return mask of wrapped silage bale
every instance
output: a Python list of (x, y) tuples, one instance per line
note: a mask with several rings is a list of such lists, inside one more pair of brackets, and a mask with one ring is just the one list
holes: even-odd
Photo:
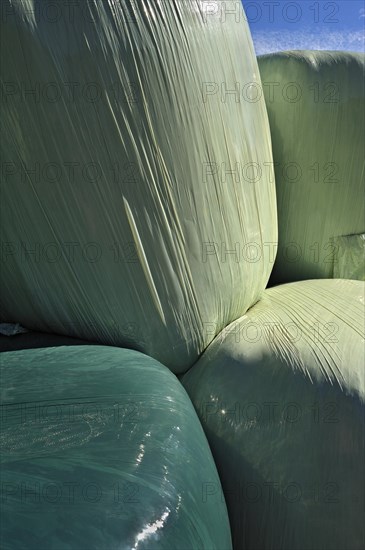
[(213, 4), (198, 0), (125, 1), (93, 0), (69, 3), (7, 1), (2, 1), (2, 126), (2, 238), (1, 293), (2, 321), (22, 323), (27, 328), (85, 338), (92, 341), (138, 349), (157, 359), (177, 373), (190, 367), (216, 334), (258, 300), (269, 279), (274, 259), (270, 241), (277, 241), (275, 188), (268, 164), (272, 163), (270, 134), (264, 97), (256, 97), (261, 87), (256, 57), (242, 6), (236, 2), (236, 16), (227, 14), (223, 3)]
[[(365, 53), (317, 51), (293, 51), (265, 55), (257, 58), (270, 121), (277, 193), (279, 235), (277, 256), (270, 283), (289, 282), (314, 278), (334, 278), (339, 277), (361, 279), (364, 268), (364, 254), (358, 254), (356, 241), (348, 238), (358, 239), (365, 231), (364, 193), (365, 189), (364, 168), (365, 135), (363, 123), (365, 116), (364, 69)], [(340, 266), (345, 264), (348, 255), (356, 259), (356, 266), (347, 273)]]
[[(364, 546), (364, 385), (364, 284), (358, 281), (338, 280), (319, 280), (288, 284), (267, 290), (262, 300), (218, 336), (199, 360), (182, 379), (201, 420), (215, 459), (226, 499), (231, 524), (233, 547), (251, 550), (361, 550)], [(214, 498), (221, 488), (211, 486), (208, 493)]]
[(10, 352), (1, 354), (2, 407), (1, 458), (2, 499), (1, 504), (1, 546), (4, 550), (59, 549), (85, 550), (100, 549), (117, 550), (185, 549), (192, 548), (227, 550), (232, 549), (226, 505), (218, 493), (216, 500), (206, 497), (209, 488), (219, 483), (217, 471), (206, 439), (193, 407), (184, 389), (172, 373), (156, 361), (136, 351), (99, 346), (80, 346)]

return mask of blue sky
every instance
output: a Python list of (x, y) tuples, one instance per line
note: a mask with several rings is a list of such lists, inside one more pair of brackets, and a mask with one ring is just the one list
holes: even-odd
[(365, 0), (338, 0), (334, 1), (320, 0), (296, 0), (292, 2), (279, 0), (242, 0), (252, 35), (257, 55), (281, 50), (300, 49), (333, 50), (364, 51), (365, 43)]

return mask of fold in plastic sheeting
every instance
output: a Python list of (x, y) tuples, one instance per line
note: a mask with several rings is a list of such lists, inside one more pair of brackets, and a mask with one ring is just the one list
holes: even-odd
[(365, 114), (364, 71), (365, 55), (361, 53), (315, 51), (298, 51), (264, 55), (258, 60), (270, 123), (274, 157), (278, 208), (279, 242), (277, 257), (271, 279), (272, 283), (288, 282), (313, 278), (333, 278), (337, 250), (332, 239), (344, 235), (365, 233), (365, 212), (363, 199), (365, 190), (364, 165), (365, 135), (363, 125)]
[(182, 379), (201, 420), (215, 459), (225, 494), (230, 517), (234, 548), (277, 550), (298, 550), (316, 548), (331, 550), (361, 550), (364, 543), (363, 503), (364, 499), (364, 404), (365, 392), (364, 361), (364, 284), (358, 281), (322, 280), (289, 284), (266, 290), (263, 299), (238, 321), (230, 325), (214, 341), (196, 364)]
[(177, 373), (188, 368), (222, 328), (241, 315), (259, 299), (271, 273), (274, 257), (272, 242), (277, 240), (276, 206), (269, 125), (255, 54), (242, 7), (236, 3), (237, 17), (228, 17), (205, 1), (192, 0), (130, 1), (89, 0), (65, 6), (46, 1), (30, 3), (2, 1), (2, 71), (5, 84), (2, 114), (4, 170), (2, 184), (2, 314), (5, 321), (20, 322), (30, 329), (58, 333), (139, 350), (159, 360)]
[(18, 549), (125, 549), (132, 550), (204, 548), (222, 550), (232, 548), (227, 512), (217, 472), (207, 441), (192, 405), (184, 389), (170, 371), (154, 360), (134, 351), (100, 346), (82, 346), (20, 351), (2, 354), (3, 415), (1, 441), (2, 513), (2, 546), (3, 550)]
[(333, 278), (339, 278), (365, 281), (365, 234), (359, 235), (352, 235), (334, 238), (334, 244), (337, 251), (337, 256), (334, 266), (334, 271)]

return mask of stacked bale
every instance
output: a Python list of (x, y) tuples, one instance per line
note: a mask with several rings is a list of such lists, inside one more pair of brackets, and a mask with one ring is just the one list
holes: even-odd
[(261, 85), (256, 57), (242, 7), (237, 5), (237, 17), (225, 17), (221, 10), (212, 10), (209, 3), (192, 0), (149, 2), (93, 0), (56, 8), (54, 1), (35, 2), (32, 10), (28, 3), (7, 0), (3, 3), (1, 60), (4, 84), (2, 157), (4, 161), (2, 184), (2, 247), (1, 292), (2, 320), (20, 323), (30, 329), (67, 335), (107, 344), (132, 347), (159, 360), (178, 373), (190, 367), (217, 333), (258, 301), (269, 279), (273, 261), (267, 242), (276, 241), (276, 204), (274, 182), (268, 165), (272, 164), (270, 134), (264, 98), (249, 102)]
[[(363, 135), (357, 122), (363, 115), (363, 56), (349, 53), (291, 52), (261, 57), (259, 70), (242, 8), (237, 2), (235, 17), (227, 17), (225, 4), (185, 0), (150, 2), (94, 0), (63, 5), (46, 0), (29, 3), (4, 0), (2, 7), (3, 134), (1, 278), (1, 320), (60, 335), (51, 345), (77, 337), (77, 346), (11, 352), (2, 356), (4, 393), (3, 456), (6, 487), (4, 538), (9, 548), (163, 548), (231, 548), (223, 490), (227, 500), (235, 548), (252, 550), (361, 549), (365, 533), (360, 512), (364, 454), (362, 438), (365, 389), (362, 368), (363, 285), (348, 281), (308, 281), (265, 290), (275, 258), (278, 239), (273, 165), (276, 172), (280, 227), (279, 252), (271, 282), (277, 283), (309, 278), (364, 277), (359, 261), (363, 248)], [(206, 440), (186, 394), (171, 373), (155, 359), (179, 374), (189, 370), (182, 379), (198, 412), (218, 466), (222, 488)], [(133, 348), (138, 351), (82, 345), (84, 340)], [(265, 90), (274, 147), (274, 161), (265, 103), (260, 88)]]
[(226, 506), (219, 493), (215, 499), (205, 497), (209, 487), (219, 485), (219, 479), (209, 447), (193, 407), (183, 387), (166, 367), (138, 352), (100, 346), (73, 346), (2, 353), (1, 381), (4, 389), (1, 439), (2, 503), (1, 539), (4, 550), (45, 548), (54, 550), (62, 548), (99, 549), (135, 548), (139, 550), (154, 549), (189, 548), (232, 549)]
[[(359, 236), (365, 232), (365, 214), (363, 197), (365, 189), (364, 168), (365, 135), (363, 127), (365, 117), (364, 104), (364, 77), (365, 55), (361, 53), (314, 51), (299, 51), (278, 53), (261, 56), (258, 60), (271, 128), (277, 194), (279, 231), (278, 252), (271, 280), (272, 284), (315, 278), (327, 278), (338, 277), (364, 279), (364, 248)], [(345, 268), (349, 254), (352, 259), (352, 268)], [(355, 235), (353, 239), (347, 239), (345, 249), (343, 237)]]
[[(364, 402), (365, 398), (364, 355), (364, 284), (358, 281), (324, 280), (288, 284), (267, 290), (262, 300), (240, 319), (230, 325), (214, 341), (196, 364), (182, 379), (201, 420), (215, 458), (229, 511), (234, 548), (244, 548), (248, 550), (301, 550), (306, 549), (361, 550), (364, 542), (363, 501), (364, 481)], [(209, 490), (213, 500), (220, 488), (212, 486)]]

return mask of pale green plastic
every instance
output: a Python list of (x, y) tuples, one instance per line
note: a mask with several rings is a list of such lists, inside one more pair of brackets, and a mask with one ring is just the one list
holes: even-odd
[(354, 235), (338, 237), (333, 241), (337, 249), (337, 257), (334, 263), (334, 278), (354, 279), (358, 280), (365, 281), (365, 234)]
[(279, 241), (278, 252), (270, 284), (318, 278), (330, 278), (334, 276), (334, 266), (339, 251), (333, 239), (347, 235), (365, 233), (365, 176), (364, 164), (365, 134), (364, 130), (365, 110), (364, 78), (365, 53), (314, 51), (295, 51), (265, 55), (258, 58), (259, 65), (270, 123), (274, 159), (278, 209)]
[(362, 550), (364, 541), (363, 501), (364, 495), (364, 402), (365, 394), (364, 359), (364, 282), (342, 280), (320, 280), (288, 284), (269, 289), (259, 303), (219, 335), (195, 365), (182, 379), (201, 420), (218, 468), (229, 511), (234, 548), (252, 550), (308, 550), (313, 549), (340, 550)]
[(5, 85), (1, 112), (3, 169), (1, 187), (3, 257), (0, 280), (2, 321), (22, 323), (28, 329), (62, 334), (107, 344), (133, 348), (154, 357), (177, 373), (187, 370), (219, 331), (253, 305), (261, 296), (273, 267), (273, 257), (267, 242), (277, 240), (275, 183), (263, 163), (272, 161), (270, 133), (264, 97), (254, 102), (246, 102), (247, 82), (260, 89), (258, 66), (247, 22), (239, 5), (239, 22), (230, 16), (223, 25), (219, 16), (210, 15), (209, 3), (192, 0), (163, 0), (158, 2), (94, 0), (73, 3), (70, 16), (65, 5), (60, 17), (52, 2), (48, 10), (37, 1), (42, 16), (33, 16), (28, 2), (3, 1), (1, 65)]

